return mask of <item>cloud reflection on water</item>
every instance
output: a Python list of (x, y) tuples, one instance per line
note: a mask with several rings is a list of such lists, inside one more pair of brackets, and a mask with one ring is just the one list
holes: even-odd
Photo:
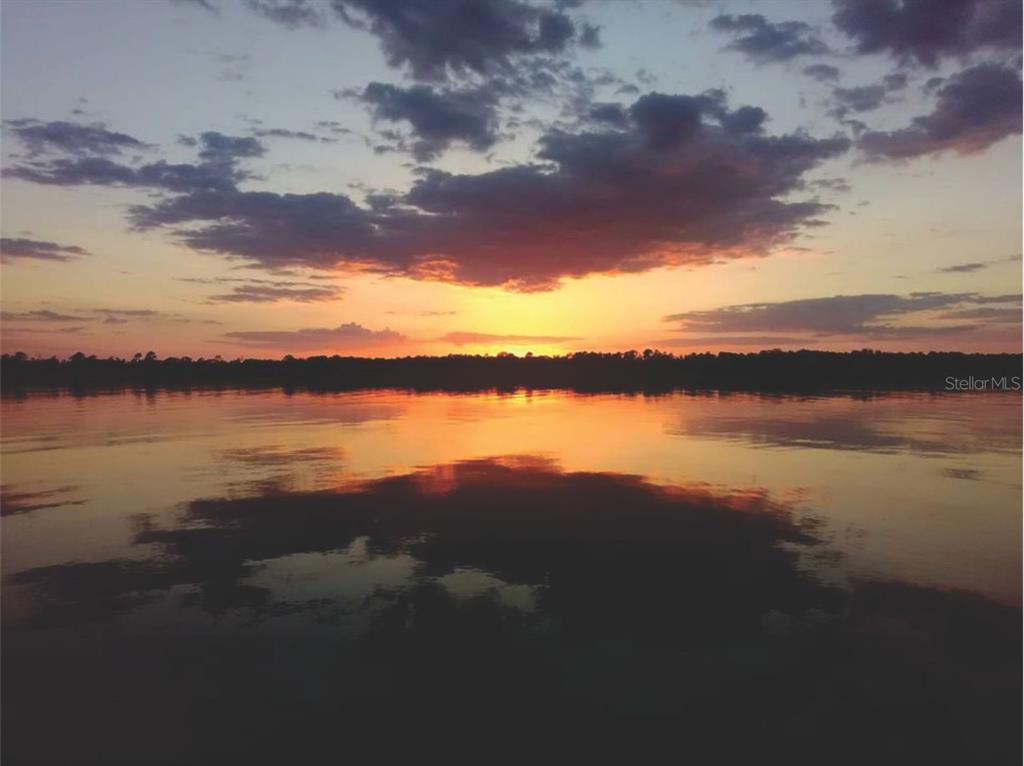
[[(553, 460), (527, 455), (455, 462), (323, 490), (295, 491), (256, 482), (247, 494), (194, 499), (172, 523), (143, 516), (136, 525), (133, 557), (35, 567), (8, 577), (15, 598), (5, 599), (9, 700), (16, 700), (8, 750), (67, 755), (69, 742), (46, 740), (40, 727), (55, 717), (89, 730), (73, 747), (130, 760), (168, 725), (188, 733), (190, 743), (162, 743), (168, 761), (209, 761), (215, 754), (305, 761), (333, 752), (334, 730), (358, 762), (410, 754), (376, 727), (439, 737), (447, 751), (478, 761), (497, 760), (498, 731), (507, 724), (520, 732), (504, 753), (557, 733), (554, 746), (590, 762), (599, 756), (648, 760), (670, 731), (698, 761), (775, 754), (791, 762), (814, 761), (841, 740), (844, 750), (834, 760), (905, 757), (904, 763), (1006, 755), (999, 734), (1019, 692), (1019, 611), (974, 596), (892, 583), (831, 584), (821, 568), (830, 547), (813, 518), (760, 488), (726, 491), (703, 485), (664, 485), (626, 474), (562, 470)], [(568, 735), (576, 726), (610, 716), (619, 721), (663, 721), (640, 745), (599, 730), (584, 742)], [(197, 627), (184, 639), (167, 627), (190, 622)]]

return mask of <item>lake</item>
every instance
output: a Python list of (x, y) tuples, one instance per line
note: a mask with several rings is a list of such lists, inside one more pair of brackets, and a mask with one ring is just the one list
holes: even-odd
[(230, 391), (124, 391), (82, 395), (36, 393), (2, 399), (4, 754), (10, 763), (507, 762), (1002, 763), (1020, 760), (1021, 642), (1021, 397), (989, 392), (799, 397), (681, 392), (669, 395), (580, 395), (562, 391), (457, 394), (372, 391), (333, 394), (234, 389)]

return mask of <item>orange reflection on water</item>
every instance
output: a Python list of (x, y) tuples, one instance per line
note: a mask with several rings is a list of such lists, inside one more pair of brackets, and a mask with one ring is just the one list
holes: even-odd
[(61, 487), (68, 498), (65, 506), (7, 519), (4, 544), (5, 564), (13, 569), (71, 559), (87, 560), (129, 545), (130, 521), (140, 513), (168, 514), (193, 498), (243, 494), (256, 484), (290, 490), (324, 489), (396, 474), (414, 473), (424, 492), (445, 493), (453, 487), (452, 466), (463, 461), (520, 456), (517, 460), (552, 461), (566, 472), (605, 472), (638, 476), (663, 486), (707, 486), (728, 494), (782, 499), (819, 520), (845, 556), (840, 577), (885, 576), (931, 585), (971, 589), (1012, 603), (1020, 599), (1020, 428), (1018, 395), (984, 394), (800, 398), (744, 395), (578, 395), (567, 392), (422, 394), (388, 391), (324, 394), (267, 391), (120, 393), (88, 397), (44, 396), (3, 400), (3, 473), (9, 493), (47, 493)]

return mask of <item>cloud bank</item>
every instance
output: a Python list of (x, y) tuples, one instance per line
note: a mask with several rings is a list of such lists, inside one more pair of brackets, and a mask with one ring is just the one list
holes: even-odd
[[(882, 294), (839, 295), (827, 297), (734, 305), (714, 309), (685, 312), (664, 317), (665, 321), (675, 323), (679, 331), (705, 333), (735, 333), (806, 332), (811, 339), (841, 336), (881, 339), (914, 338), (968, 332), (977, 328), (974, 324), (943, 324), (934, 320), (967, 320), (985, 317), (1001, 322), (1011, 321), (1019, 326), (1021, 294), (987, 296), (971, 293), (916, 292), (908, 295)], [(919, 323), (923, 313), (925, 324), (907, 325), (894, 320), (916, 315)], [(1000, 306), (1000, 311), (977, 311), (978, 307)], [(947, 310), (938, 317), (928, 317), (927, 312)]]
[[(386, 274), (523, 291), (553, 289), (562, 279), (598, 273), (635, 272), (664, 266), (703, 264), (715, 259), (764, 255), (816, 223), (831, 208), (813, 199), (791, 199), (805, 188), (805, 173), (846, 152), (850, 141), (842, 136), (818, 139), (799, 132), (772, 136), (763, 130), (768, 114), (754, 106), (729, 107), (723, 92), (715, 90), (693, 95), (645, 94), (594, 129), (552, 129), (540, 137), (534, 162), (476, 174), (459, 174), (423, 168), (407, 193), (369, 194), (367, 207), (337, 192), (290, 194), (240, 189), (240, 184), (254, 177), (245, 163), (266, 153), (259, 139), (209, 131), (182, 141), (197, 150), (198, 162), (133, 164), (104, 156), (70, 154), (22, 161), (5, 170), (6, 175), (41, 184), (130, 186), (156, 191), (156, 201), (130, 208), (130, 222), (139, 230), (164, 228), (192, 249), (248, 260), (268, 269), (297, 266), (328, 270), (368, 270)], [(432, 152), (457, 136), (486, 143), (490, 138), (484, 123), (443, 120), (418, 125)], [(367, 90), (389, 115), (406, 114), (409, 93), (436, 96), (441, 91), (385, 87)]]
[(225, 333), (224, 337), (243, 345), (257, 348), (305, 351), (327, 349), (347, 350), (385, 345), (405, 340), (405, 336), (386, 328), (382, 330), (371, 330), (354, 322), (340, 324), (334, 328), (308, 328), (292, 331), (240, 331)]

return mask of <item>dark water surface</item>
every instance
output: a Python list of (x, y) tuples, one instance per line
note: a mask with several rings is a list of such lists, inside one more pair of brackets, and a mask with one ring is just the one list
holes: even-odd
[(237, 392), (33, 396), (2, 400), (4, 763), (87, 763), (929, 763), (1019, 763), (1021, 706), (1021, 401), (1018, 394), (790, 398), (737, 395), (410, 394), (384, 391), (330, 395)]

